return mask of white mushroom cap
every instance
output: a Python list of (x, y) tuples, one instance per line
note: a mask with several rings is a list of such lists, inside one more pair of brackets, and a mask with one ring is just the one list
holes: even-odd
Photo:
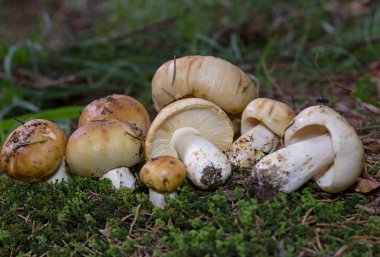
[(8, 176), (14, 179), (30, 183), (44, 180), (53, 174), (59, 167), (65, 152), (66, 139), (64, 133), (57, 125), (50, 121), (41, 119), (34, 119), (20, 126), (9, 135), (2, 148), (0, 156), (0, 165), (3, 172)]
[(67, 143), (66, 152), (66, 161), (72, 173), (82, 176), (89, 177), (98, 178), (113, 169), (121, 167), (131, 167), (141, 161), (143, 150), (143, 140), (135, 135), (132, 127), (126, 123), (115, 120), (100, 120), (89, 122), (82, 126), (72, 133)]
[(286, 104), (278, 101), (266, 98), (257, 98), (249, 103), (246, 107), (242, 114), (241, 125), (241, 133), (242, 135), (246, 133), (260, 123), (262, 123), (274, 133), (278, 136), (282, 136), (286, 128), (291, 124), (294, 119), (295, 115), (294, 111)]
[(179, 99), (190, 97), (195, 97), (205, 99), (214, 103), (228, 113), (241, 113), (249, 102), (257, 97), (258, 85), (258, 81), (253, 77), (248, 76), (244, 71), (227, 61), (213, 56), (188, 56), (169, 61), (163, 64), (156, 72), (152, 80), (152, 96), (155, 109), (159, 112), (167, 105)]
[(179, 158), (177, 151), (174, 148), (171, 143), (174, 132), (179, 129), (184, 128), (191, 128), (195, 129), (198, 135), (206, 139), (218, 148), (224, 150), (230, 146), (233, 140), (233, 131), (231, 122), (226, 114), (216, 105), (208, 101), (197, 98), (186, 98), (188, 99), (179, 100), (165, 107), (156, 117), (152, 123), (147, 135), (145, 143), (145, 159), (148, 160), (163, 155), (167, 155)]
[(285, 131), (284, 141), (285, 147), (287, 146), (327, 132), (330, 136), (332, 143), (334, 155), (334, 161), (326, 172), (315, 177), (317, 184), (325, 191), (333, 193), (342, 191), (353, 185), (362, 172), (364, 153), (363, 146), (361, 141), (354, 129), (345, 118), (327, 106), (319, 105), (309, 107), (300, 112), (296, 117), (294, 123)]
[(143, 105), (135, 99), (129, 96), (125, 95), (117, 94), (113, 94), (93, 101), (85, 107), (80, 116), (78, 122), (78, 127), (82, 126), (90, 121), (95, 120), (109, 120), (113, 119), (129, 123), (136, 130), (136, 134), (141, 134), (140, 130), (143, 134), (139, 136), (145, 136), (150, 125), (150, 119), (147, 111)]

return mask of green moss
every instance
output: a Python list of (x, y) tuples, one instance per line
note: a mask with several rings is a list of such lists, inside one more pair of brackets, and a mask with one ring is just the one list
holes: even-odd
[[(327, 202), (317, 198), (318, 193), (314, 186), (310, 185), (290, 195), (280, 194), (272, 201), (263, 202), (248, 196), (242, 188), (229, 186), (234, 198), (227, 197), (223, 188), (213, 192), (196, 191), (188, 182), (181, 188), (176, 199), (169, 199), (169, 208), (165, 210), (155, 208), (149, 203), (147, 190), (141, 184), (133, 194), (129, 189), (113, 190), (109, 181), (97, 181), (85, 178), (75, 178), (67, 183), (54, 184), (40, 183), (30, 185), (0, 177), (0, 200), (2, 211), (0, 215), (0, 256), (7, 256), (10, 252), (25, 253), (30, 252), (41, 255), (49, 251), (52, 255), (67, 256), (74, 252), (89, 256), (95, 256), (100, 252), (110, 256), (130, 255), (140, 253), (170, 256), (211, 256), (215, 254), (222, 256), (293, 256), (316, 244), (316, 231), (319, 231), (319, 239), (323, 247), (316, 256), (332, 255), (344, 245), (348, 246), (350, 255), (370, 256), (380, 249), (374, 240), (380, 237), (380, 217), (370, 216), (355, 208), (355, 204), (367, 204), (366, 197), (357, 193), (343, 196), (333, 202)], [(307, 212), (314, 217), (314, 222), (301, 223)], [(366, 223), (360, 223), (364, 218)]]

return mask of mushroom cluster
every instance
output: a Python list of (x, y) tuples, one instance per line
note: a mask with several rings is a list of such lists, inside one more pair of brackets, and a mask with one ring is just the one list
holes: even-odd
[[(98, 179), (110, 179), (114, 188), (127, 187), (134, 190), (137, 178), (149, 188), (149, 198), (153, 205), (163, 209), (167, 204), (164, 197), (175, 197), (178, 189), (187, 178), (197, 188), (204, 190), (213, 190), (225, 184), (231, 174), (233, 166), (252, 169), (250, 177), (258, 189), (289, 193), (295, 191), (312, 178), (325, 192), (335, 193), (345, 190), (354, 183), (362, 171), (364, 153), (362, 143), (351, 125), (339, 114), (329, 107), (321, 105), (309, 107), (297, 114), (284, 103), (266, 98), (258, 98), (258, 80), (226, 60), (210, 56), (188, 56), (168, 61), (158, 68), (152, 79), (152, 99), (157, 115), (152, 122), (145, 107), (132, 97), (124, 95), (110, 95), (93, 101), (84, 108), (78, 120), (78, 128), (67, 138), (55, 123), (45, 120), (32, 120), (17, 128), (6, 140), (0, 155), (0, 167), (9, 177), (26, 182), (67, 180), (66, 167), (70, 174)], [(143, 161), (145, 157), (146, 162), (137, 177), (130, 169)], [(234, 140), (240, 129), (240, 137)]]

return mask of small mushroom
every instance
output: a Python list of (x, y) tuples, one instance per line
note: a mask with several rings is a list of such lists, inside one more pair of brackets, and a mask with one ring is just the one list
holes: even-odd
[(187, 170), (187, 175), (194, 185), (202, 189), (213, 189), (225, 183), (231, 172), (231, 166), (226, 157), (222, 151), (231, 145), (233, 138), (233, 131), (231, 122), (225, 113), (216, 105), (211, 102), (197, 98), (187, 98), (175, 102), (165, 107), (156, 117), (152, 123), (147, 135), (145, 143), (145, 153), (146, 161), (159, 156), (168, 155), (178, 158), (184, 162)]
[[(152, 96), (155, 109), (160, 112), (162, 108), (175, 101), (180, 99), (192, 97), (201, 98), (213, 102), (221, 108), (230, 116), (234, 123), (239, 124), (236, 120), (249, 102), (257, 97), (259, 84), (258, 80), (253, 76), (248, 75), (238, 67), (223, 59), (211, 56), (186, 56), (181, 58), (170, 60), (159, 67), (155, 73), (152, 80)], [(240, 129), (237, 124), (237, 131)]]
[(173, 157), (169, 156), (159, 156), (158, 158), (153, 158), (145, 164), (142, 168), (140, 172), (140, 179), (145, 185), (149, 187), (149, 198), (153, 205), (160, 208), (164, 209), (166, 205), (165, 198), (165, 194), (169, 194), (169, 197), (175, 198), (177, 189), (181, 186), (184, 181), (186, 177), (186, 168), (184, 164), (179, 160)]
[(128, 168), (133, 166), (141, 161), (143, 150), (143, 140), (136, 135), (134, 129), (127, 123), (116, 120), (95, 120), (87, 123), (75, 130), (69, 138), (66, 149), (66, 162), (71, 172), (80, 176), (95, 178), (110, 178), (115, 188), (119, 188), (121, 185), (129, 187), (133, 189), (135, 182), (134, 176), (130, 172)]
[(14, 130), (7, 138), (2, 148), (0, 156), (0, 166), (4, 173), (11, 178), (30, 183), (45, 180), (53, 175), (57, 170), (62, 162), (65, 151), (66, 139), (63, 131), (54, 123), (50, 121), (42, 119), (34, 119), (27, 122)]
[(78, 127), (82, 126), (90, 121), (95, 120), (109, 120), (113, 119), (129, 123), (131, 126), (140, 137), (145, 137), (150, 124), (150, 119), (148, 114), (144, 106), (139, 102), (135, 99), (129, 96), (125, 95), (118, 94), (114, 94), (93, 101), (84, 108), (79, 118), (78, 123)]
[(285, 130), (291, 123), (294, 119), (295, 113), (289, 106), (281, 102), (265, 98), (257, 98), (248, 104), (243, 112), (241, 126), (241, 136), (229, 147), (225, 153), (230, 163), (241, 168), (245, 167), (249, 167), (259, 161), (262, 157), (275, 150)]
[(319, 105), (309, 107), (305, 109), (296, 116), (293, 124), (285, 131), (284, 140), (285, 147), (277, 151), (262, 158), (255, 166), (252, 172), (252, 176), (256, 179), (259, 184), (271, 184), (276, 191), (281, 191), (287, 193), (295, 191), (313, 177), (319, 186), (326, 192), (334, 193), (343, 191), (355, 183), (361, 172), (363, 167), (363, 162), (364, 150), (360, 139), (351, 125), (347, 122), (345, 118), (337, 113), (332, 109), (326, 106)]

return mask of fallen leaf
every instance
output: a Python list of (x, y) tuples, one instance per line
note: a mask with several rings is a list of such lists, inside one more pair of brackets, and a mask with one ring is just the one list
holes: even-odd
[(355, 191), (363, 193), (368, 193), (380, 187), (380, 183), (376, 181), (367, 179), (359, 178), (356, 183), (355, 183), (353, 187)]

